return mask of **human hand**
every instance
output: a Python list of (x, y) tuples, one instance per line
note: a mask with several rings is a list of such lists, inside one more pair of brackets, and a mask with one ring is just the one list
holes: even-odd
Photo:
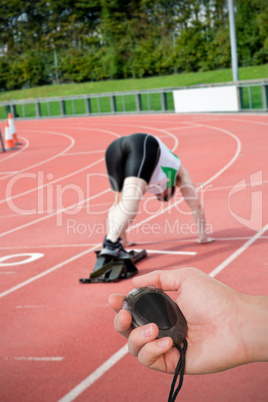
[[(169, 271), (156, 271), (146, 275), (133, 278), (133, 286), (137, 288), (147, 286), (154, 286), (165, 291), (177, 291), (176, 301), (185, 317), (187, 322), (188, 328), (187, 334), (188, 348), (186, 355), (186, 361), (185, 374), (203, 374), (219, 372), (248, 362), (249, 357), (241, 329), (243, 313), (243, 296), (225, 285), (194, 268), (187, 268)], [(173, 345), (172, 338), (157, 339), (158, 327), (153, 323), (133, 330), (131, 326), (131, 315), (126, 311), (121, 309), (125, 296), (121, 295), (111, 295), (108, 302), (114, 310), (118, 312), (114, 320), (115, 329), (124, 336), (128, 338), (129, 352), (138, 358), (143, 365), (163, 372), (174, 373), (179, 357), (179, 352)]]

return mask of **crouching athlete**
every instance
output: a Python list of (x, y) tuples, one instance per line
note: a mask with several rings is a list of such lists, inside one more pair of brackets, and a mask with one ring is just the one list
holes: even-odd
[(109, 256), (117, 258), (129, 258), (129, 255), (123, 247), (128, 245), (126, 234), (126, 229), (135, 217), (138, 211), (139, 202), (145, 192), (154, 193), (159, 201), (169, 201), (175, 192), (175, 188), (179, 187), (184, 198), (192, 211), (199, 236), (198, 243), (207, 243), (213, 240), (207, 237), (206, 230), (206, 224), (204, 212), (198, 197), (197, 192), (187, 171), (182, 165), (179, 158), (174, 154), (157, 138), (151, 135), (143, 133), (138, 133), (127, 136), (118, 138), (109, 145), (105, 153), (106, 166), (110, 184), (115, 196), (115, 205), (110, 210), (108, 216), (108, 231), (103, 243), (103, 247), (100, 253), (101, 256)]

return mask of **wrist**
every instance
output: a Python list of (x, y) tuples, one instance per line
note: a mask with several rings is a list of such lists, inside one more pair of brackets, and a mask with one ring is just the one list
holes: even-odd
[(268, 296), (242, 296), (242, 312), (240, 324), (241, 334), (244, 341), (244, 352), (243, 361), (241, 364), (247, 363), (268, 361)]

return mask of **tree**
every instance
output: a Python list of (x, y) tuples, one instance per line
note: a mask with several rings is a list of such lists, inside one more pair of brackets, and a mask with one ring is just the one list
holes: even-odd
[[(55, 75), (54, 55), (57, 54), (60, 82), (81, 82), (93, 80), (134, 77), (145, 77), (160, 74), (169, 74), (175, 71), (196, 71), (230, 67), (231, 62), (227, 0), (65, 0), (37, 0), (33, 2), (28, 0), (1, 0), (0, 5), (0, 84), (3, 90), (52, 83)], [(239, 65), (252, 65), (268, 62), (268, 0), (235, 0), (238, 56)]]

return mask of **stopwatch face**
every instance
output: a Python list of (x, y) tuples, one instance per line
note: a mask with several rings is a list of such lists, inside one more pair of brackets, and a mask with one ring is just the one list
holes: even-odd
[(130, 292), (123, 305), (123, 309), (129, 311), (132, 316), (132, 322), (133, 328), (151, 323), (155, 323), (159, 329), (158, 339), (169, 335), (173, 340), (174, 344), (181, 343), (186, 336), (187, 330), (187, 323), (181, 311), (176, 303), (166, 294), (162, 291), (151, 287), (144, 287), (142, 288), (136, 289)]
[(136, 313), (148, 323), (152, 322), (156, 324), (160, 329), (167, 329), (174, 326), (176, 323), (177, 317), (176, 319), (176, 314), (173, 307), (161, 294), (157, 293), (147, 293), (138, 298), (135, 307)]

